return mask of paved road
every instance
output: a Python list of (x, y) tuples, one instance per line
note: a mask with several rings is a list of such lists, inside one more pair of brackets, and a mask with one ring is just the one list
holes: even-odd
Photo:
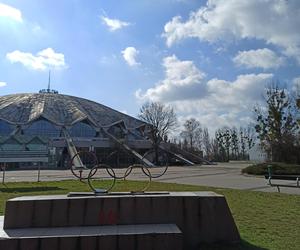
[[(277, 188), (268, 186), (265, 179), (261, 177), (246, 176), (241, 174), (241, 169), (249, 165), (249, 163), (237, 162), (230, 163), (221, 163), (217, 165), (207, 166), (209, 165), (197, 166), (170, 167), (165, 175), (156, 181), (175, 183), (196, 185), (218, 187), (258, 191), (269, 192), (277, 192)], [(28, 181), (37, 181), (38, 170), (28, 170), (26, 171), (6, 171), (5, 178), (5, 182)], [(41, 170), (40, 179), (42, 181), (60, 180), (69, 179), (76, 179), (69, 170)], [(300, 194), (300, 188), (281, 188), (281, 193)], [(135, 170), (130, 177), (130, 179), (136, 179), (141, 180), (145, 179), (143, 174), (139, 170)], [(120, 176), (124, 174), (125, 170), (116, 170), (116, 174)], [(161, 169), (152, 170), (153, 174), (158, 173)]]
[[(268, 192), (277, 192), (277, 188), (268, 186), (266, 181), (264, 177), (258, 177), (246, 175), (241, 174), (241, 170), (249, 165), (248, 163), (219, 163), (221, 164), (210, 166), (205, 165), (203, 166), (198, 166), (188, 167), (177, 169), (169, 169), (168, 174), (160, 178), (160, 181), (167, 182), (196, 185), (207, 186), (248, 190)], [(296, 194), (300, 194), (300, 188), (280, 188), (282, 193)]]

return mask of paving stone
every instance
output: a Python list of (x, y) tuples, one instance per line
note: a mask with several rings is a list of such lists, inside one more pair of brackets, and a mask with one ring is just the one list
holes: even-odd
[(59, 238), (59, 250), (78, 250), (78, 247), (80, 243), (79, 238), (80, 237), (63, 237)]
[(19, 247), (19, 240), (17, 239), (11, 239), (7, 240), (9, 239), (3, 240), (5, 239), (0, 239), (0, 249), (3, 250), (17, 250), (19, 249), (18, 245)]
[(19, 244), (19, 250), (40, 250), (39, 247), (39, 238), (23, 238), (22, 240), (18, 240), (20, 241)]
[(156, 237), (152, 234), (149, 234), (145, 235), (139, 235), (139, 237), (137, 237), (136, 244), (136, 249), (151, 250), (155, 250), (153, 245), (155, 238)]
[(9, 201), (6, 202), (5, 213), (4, 228), (10, 228), (14, 227), (14, 223), (15, 223), (16, 216), (15, 216), (17, 212), (17, 202)]
[[(23, 228), (30, 227), (32, 224), (32, 216), (34, 208), (34, 203), (32, 199), (28, 201), (7, 202), (6, 210), (5, 215), (6, 213), (8, 217), (6, 222), (5, 220), (5, 224), (4, 227), (7, 228)], [(6, 221), (6, 216), (5, 219)]]
[(152, 213), (152, 198), (150, 197), (136, 197), (134, 211), (135, 216), (135, 220), (134, 220), (136, 224), (140, 224), (153, 223), (154, 225), (155, 221), (153, 220)]
[(103, 199), (91, 198), (86, 200), (86, 206), (84, 218), (84, 225), (88, 225), (91, 226), (95, 225), (99, 225), (99, 216), (100, 212), (102, 209), (102, 205)]
[(136, 235), (118, 235), (118, 250), (138, 249), (136, 247)]
[(118, 241), (117, 236), (106, 235), (98, 238), (98, 250), (119, 250), (118, 247)]
[(39, 200), (41, 201), (34, 202), (34, 210), (32, 218), (32, 226), (35, 227), (49, 227), (51, 224), (51, 214), (52, 204), (50, 200)]
[(97, 250), (98, 245), (96, 244), (98, 244), (98, 240), (97, 236), (91, 236), (87, 237), (80, 237), (80, 249), (85, 250)]
[(119, 223), (119, 210), (118, 212), (119, 204), (119, 198), (115, 198), (111, 197), (107, 198), (107, 197), (103, 199), (103, 201), (101, 209), (99, 213), (99, 225), (115, 225)]
[(41, 243), (40, 243), (41, 245), (40, 250), (52, 250), (59, 249), (59, 241), (57, 237), (53, 237), (49, 238), (41, 238)]
[(138, 212), (137, 211), (135, 208), (136, 206), (137, 198), (135, 197), (130, 198), (132, 199), (124, 198), (120, 198), (120, 205), (118, 209), (119, 220), (119, 224), (134, 224), (135, 220), (135, 218)]
[(69, 202), (69, 208), (68, 217), (69, 215), (68, 222), (67, 226), (79, 226), (84, 225), (84, 217), (85, 213), (86, 199), (70, 199)]
[(169, 206), (168, 205), (168, 201), (169, 197), (152, 197), (151, 200), (151, 214), (153, 222), (154, 223), (160, 223), (162, 224), (170, 222), (169, 218), (169, 214), (171, 213), (175, 213), (171, 210), (172, 211), (168, 211)]
[(52, 208), (51, 221), (51, 225), (52, 227), (56, 227), (67, 226), (68, 224), (69, 205), (69, 199), (58, 199), (52, 201)]

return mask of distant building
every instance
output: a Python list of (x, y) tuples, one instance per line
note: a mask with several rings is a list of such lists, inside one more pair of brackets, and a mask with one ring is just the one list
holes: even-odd
[(268, 156), (266, 152), (263, 149), (260, 144), (258, 144), (258, 143), (254, 145), (249, 151), (249, 160), (251, 161), (260, 162), (264, 162), (268, 160)]

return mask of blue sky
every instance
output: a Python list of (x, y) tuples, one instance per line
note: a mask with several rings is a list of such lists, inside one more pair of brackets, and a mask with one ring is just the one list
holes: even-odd
[(220, 126), (244, 125), (251, 121), (253, 104), (260, 103), (264, 86), (274, 80), (278, 80), (286, 85), (290, 90), (296, 89), (300, 81), (300, 2), (296, 0), (287, 1), (281, 0), (231, 0), (227, 1), (215, 0), (206, 1), (192, 0), (170, 0), (84, 1), (74, 0), (50, 1), (44, 0), (8, 1), (0, 0), (0, 95), (29, 92), (35, 92), (47, 86), (48, 72), (51, 68), (51, 85), (61, 93), (87, 98), (135, 116), (144, 101), (159, 101), (173, 106), (181, 121), (190, 117), (196, 117), (205, 126), (212, 130)]

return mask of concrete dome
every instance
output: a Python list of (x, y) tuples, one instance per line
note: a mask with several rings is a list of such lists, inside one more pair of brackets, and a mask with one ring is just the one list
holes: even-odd
[(3, 96), (0, 97), (0, 119), (9, 123), (23, 125), (29, 124), (38, 119), (43, 118), (58, 126), (71, 126), (76, 123), (87, 119), (94, 127), (108, 127), (116, 123), (123, 121), (127, 128), (134, 128), (144, 125), (142, 121), (90, 100), (72, 96), (53, 93), (26, 93), (24, 94), (15, 94)]

